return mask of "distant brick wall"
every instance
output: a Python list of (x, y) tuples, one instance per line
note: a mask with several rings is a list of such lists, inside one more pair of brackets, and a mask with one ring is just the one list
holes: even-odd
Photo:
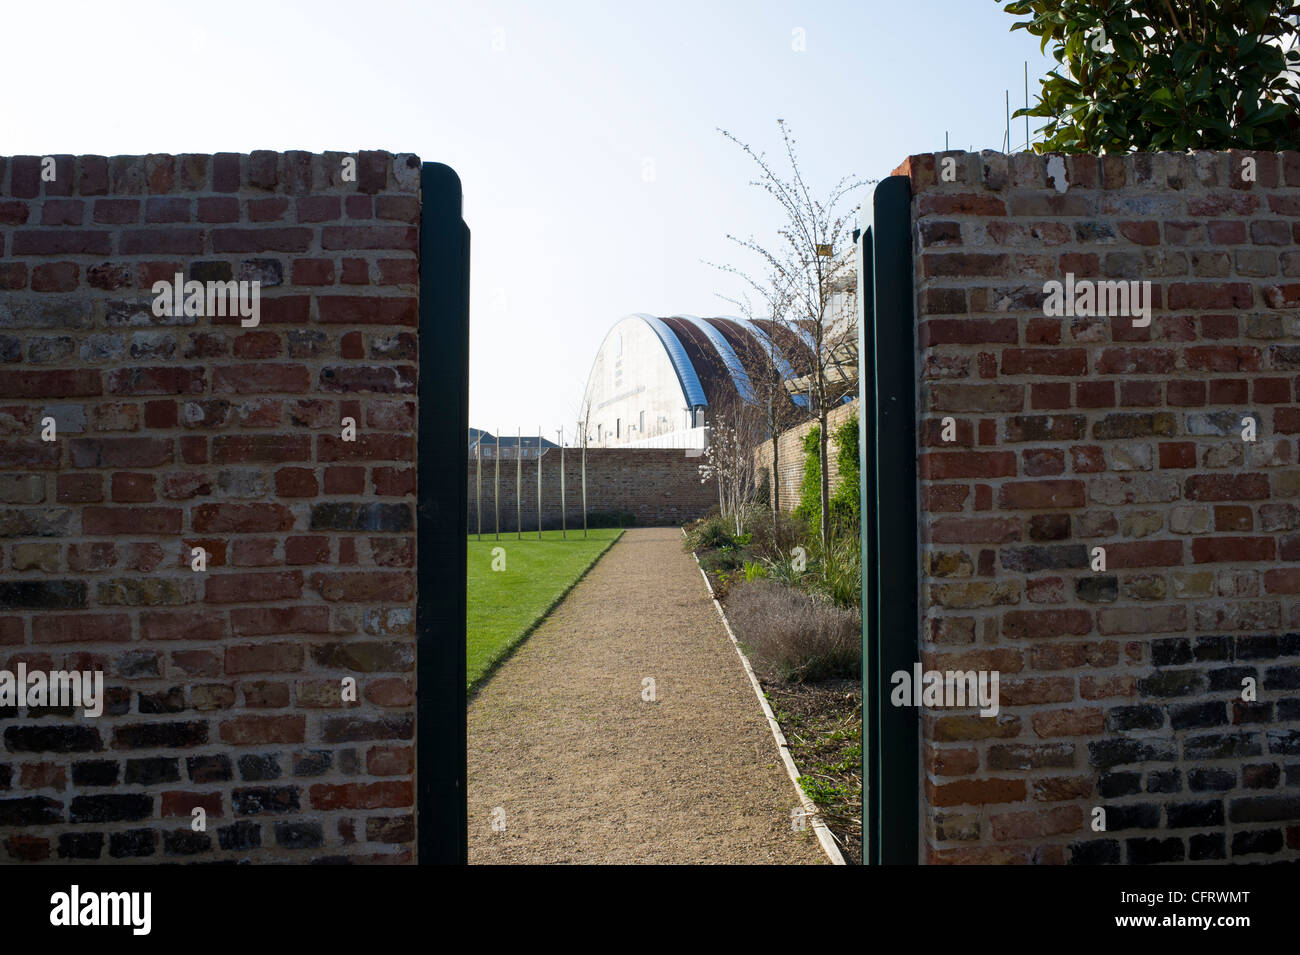
[[(699, 466), (705, 459), (699, 452), (692, 456), (680, 449), (588, 449), (586, 455), (588, 514), (617, 511), (632, 514), (638, 526), (673, 526), (696, 520), (717, 505), (717, 486), (700, 482)], [(516, 530), (516, 459), (504, 457), (500, 462), (500, 488), (495, 488), (496, 461), (485, 458), (482, 462), (482, 526), (485, 533), (496, 530), (494, 501), (499, 493), (501, 530)], [(542, 457), (542, 525), (549, 530), (561, 528), (560, 450), (548, 449)], [(582, 527), (582, 449), (564, 450), (564, 513), (569, 528)], [(537, 529), (537, 460), (525, 458), (522, 463), (522, 523), (524, 530)], [(478, 527), (476, 463), (471, 456), (468, 472), (469, 530), (473, 534)]]
[[(793, 511), (800, 501), (800, 492), (805, 470), (804, 439), (817, 423), (813, 419), (781, 433), (777, 438), (780, 475), (780, 507), (785, 512)], [(833, 409), (828, 414), (828, 429), (832, 435), (828, 447), (828, 468), (829, 484), (832, 494), (839, 483), (839, 469), (837, 445), (833, 438), (837, 428), (858, 412), (859, 400), (855, 399)], [(768, 440), (755, 449), (755, 462), (761, 483), (766, 475), (769, 488), (769, 505), (776, 490), (772, 478), (773, 442)]]
[[(1002, 713), (996, 720), (932, 710), (922, 719), (926, 855), (929, 861), (1123, 863), (1300, 858), (1300, 478), (1296, 443), (1300, 418), (1300, 154), (1208, 153), (1066, 158), (1064, 193), (1047, 157), (951, 154), (913, 156), (901, 170), (912, 182), (917, 299), (923, 578), (921, 655), (928, 669), (997, 669), (1002, 675)], [(1070, 272), (1082, 278), (1151, 280), (1157, 303), (1149, 329), (1126, 318), (1045, 317), (1043, 282)], [(956, 417), (957, 441), (947, 446), (939, 439), (942, 417)], [(1258, 441), (1242, 441), (1241, 417), (1258, 419)], [(1092, 573), (1088, 555), (1104, 546), (1108, 569)], [(955, 182), (939, 179), (944, 156), (955, 158)], [(1259, 683), (1256, 702), (1241, 699), (1245, 676)], [(1107, 810), (1107, 831), (1091, 831), (1091, 812)], [(1241, 180), (1245, 158), (1256, 160), (1258, 181)]]
[[(256, 152), (243, 156), (54, 157), (55, 181), (44, 181), (41, 157), (0, 158), (0, 669), (102, 669), (110, 701), (102, 718), (0, 709), (0, 861), (85, 860), (411, 860), (413, 851), (414, 489), (419, 159), (379, 152), (356, 153), (356, 181), (344, 181), (342, 154)], [(241, 329), (238, 318), (154, 317), (151, 286), (178, 273), (198, 280), (261, 280), (261, 326)], [(340, 440), (340, 420), (350, 415), (358, 424), (355, 444)], [(359, 703), (340, 702), (344, 677), (357, 678)], [(207, 572), (190, 570), (192, 546), (210, 553)], [(46, 415), (58, 421), (57, 441), (39, 438)], [(192, 808), (206, 809), (207, 831), (191, 831)]]

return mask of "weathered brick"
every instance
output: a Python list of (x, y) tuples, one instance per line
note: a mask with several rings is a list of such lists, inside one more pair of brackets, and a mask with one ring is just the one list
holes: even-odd
[(302, 575), (299, 570), (269, 573), (209, 574), (205, 583), (204, 600), (208, 603), (241, 603), (257, 601), (296, 600), (302, 595)]

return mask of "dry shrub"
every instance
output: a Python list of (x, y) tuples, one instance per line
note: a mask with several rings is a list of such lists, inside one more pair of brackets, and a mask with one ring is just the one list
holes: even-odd
[(750, 550), (757, 556), (768, 559), (775, 559), (790, 552), (796, 545), (805, 545), (809, 537), (808, 527), (803, 521), (787, 513), (780, 514), (778, 525), (774, 529), (771, 509), (765, 505), (754, 505), (746, 515), (745, 531), (751, 535)]
[(840, 608), (824, 597), (807, 593), (776, 581), (759, 579), (735, 588), (727, 602), (727, 613), (737, 636), (761, 677), (786, 682), (813, 682), (834, 678), (854, 678), (861, 674), (861, 618), (856, 608)]

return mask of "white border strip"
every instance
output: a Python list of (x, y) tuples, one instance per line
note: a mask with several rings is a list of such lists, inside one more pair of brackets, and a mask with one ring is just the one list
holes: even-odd
[(722, 606), (715, 596), (707, 575), (699, 564), (698, 558), (692, 550), (692, 556), (695, 561), (726, 632), (740, 659), (765, 716), (787, 773), (822, 848), (831, 863), (835, 865), (847, 865), (830, 831), (821, 818), (817, 808), (798, 783), (799, 771), (789, 751), (789, 745), (762, 690), (752, 667), (729, 624)]

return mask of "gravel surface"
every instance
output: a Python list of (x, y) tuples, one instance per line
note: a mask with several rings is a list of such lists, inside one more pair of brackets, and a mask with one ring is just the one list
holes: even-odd
[[(790, 816), (798, 801), (751, 686), (677, 528), (629, 529), (482, 689), (468, 709), (470, 863), (826, 863), (812, 831), (794, 832)], [(653, 678), (655, 702), (643, 701), (643, 679)]]

